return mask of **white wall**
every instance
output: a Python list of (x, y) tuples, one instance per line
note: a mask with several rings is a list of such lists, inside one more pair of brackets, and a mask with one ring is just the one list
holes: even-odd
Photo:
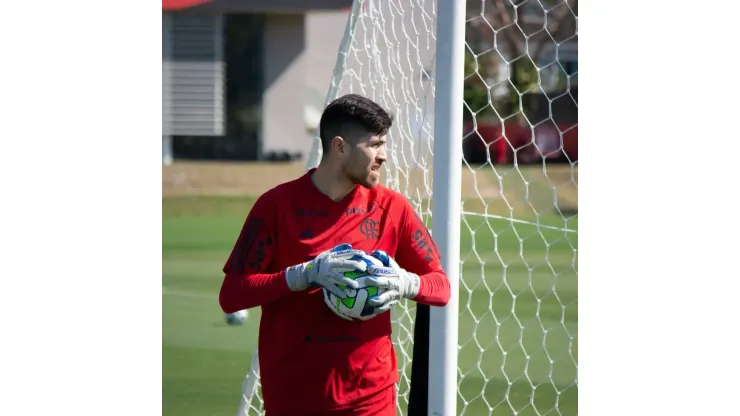
[(308, 114), (306, 119), (309, 128), (318, 126), (318, 122), (329, 87), (343, 34), (349, 14), (347, 10), (337, 11), (316, 11), (307, 13), (305, 22), (306, 34), (306, 69), (305, 98)]
[(304, 14), (269, 14), (266, 19), (265, 26), (264, 46), (265, 50), (264, 63), (265, 90), (263, 96), (261, 144), (261, 154), (286, 151), (290, 153), (301, 152), (306, 156), (310, 147), (303, 120), (304, 108), (304, 95), (306, 72), (304, 21)]

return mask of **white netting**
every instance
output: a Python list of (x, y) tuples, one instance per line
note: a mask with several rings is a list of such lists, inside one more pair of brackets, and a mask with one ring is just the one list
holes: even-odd
[[(458, 414), (577, 414), (577, 152), (567, 149), (577, 126), (577, 103), (577, 1), (554, 0), (500, 1), (467, 1), (465, 83), (465, 126), (459, 137), (465, 153), (462, 189), (460, 307), (459, 311)], [(384, 184), (406, 195), (430, 227), (432, 211), (434, 85), (433, 80), (436, 39), (436, 5), (434, 0), (355, 0), (326, 102), (350, 92), (365, 95), (391, 111), (397, 118), (388, 136), (389, 161), (383, 176)], [(394, 337), (401, 377), (398, 387), (399, 414), (406, 414), (412, 361), (414, 302), (406, 302), (393, 311)], [(257, 391), (245, 413), (262, 413), (262, 403), (254, 375), (244, 383)], [(314, 166), (320, 158), (320, 144), (315, 142), (308, 166)]]

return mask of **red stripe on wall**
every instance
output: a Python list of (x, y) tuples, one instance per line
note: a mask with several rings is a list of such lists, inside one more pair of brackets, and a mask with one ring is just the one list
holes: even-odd
[(179, 10), (191, 7), (210, 2), (211, 0), (162, 0), (162, 10), (168, 11), (175, 10)]

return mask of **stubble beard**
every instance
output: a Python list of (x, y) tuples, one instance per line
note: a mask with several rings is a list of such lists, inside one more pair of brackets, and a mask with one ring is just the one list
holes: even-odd
[(373, 188), (378, 182), (373, 182), (368, 174), (362, 176), (355, 174), (351, 174), (347, 176), (353, 184), (365, 187), (366, 188)]
[(345, 172), (346, 176), (351, 183), (370, 189), (374, 188), (378, 184), (379, 180), (373, 180), (372, 177), (371, 171), (364, 170), (360, 171), (354, 172), (348, 167), (346, 167)]

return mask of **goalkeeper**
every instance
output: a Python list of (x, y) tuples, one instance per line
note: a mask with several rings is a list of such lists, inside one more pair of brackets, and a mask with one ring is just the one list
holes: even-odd
[[(450, 284), (440, 264), (438, 250), (427, 229), (410, 204), (401, 194), (379, 185), (379, 169), (386, 160), (386, 136), (393, 118), (375, 102), (357, 95), (346, 95), (329, 104), (319, 120), (323, 157), (318, 167), (298, 178), (267, 191), (254, 203), (224, 269), (225, 276), (220, 293), (220, 305), (225, 313), (262, 306), (258, 345), (263, 399), (267, 416), (290, 415), (396, 415), (394, 384), (398, 381), (396, 356), (391, 341), (390, 307), (403, 298), (433, 306), (444, 306), (450, 298)], [(371, 303), (379, 314), (370, 320), (348, 321), (340, 318), (323, 302), (322, 287), (342, 298), (346, 296), (336, 285), (357, 288), (356, 283), (338, 272), (349, 267), (364, 270), (366, 263), (352, 260), (353, 255), (373, 252), (391, 268), (383, 267), (373, 279), (387, 291)]]

